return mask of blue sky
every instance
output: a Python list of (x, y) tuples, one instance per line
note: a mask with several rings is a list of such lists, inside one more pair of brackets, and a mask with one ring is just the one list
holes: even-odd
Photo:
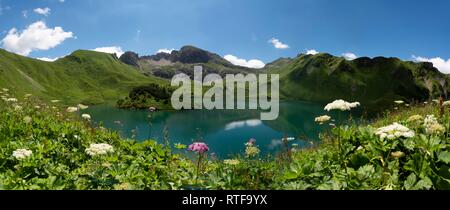
[[(293, 57), (300, 53), (313, 49), (319, 52), (326, 52), (336, 55), (350, 52), (359, 56), (393, 56), (408, 60), (412, 59), (434, 61), (435, 65), (441, 65), (441, 71), (450, 71), (450, 19), (450, 1), (442, 0), (427, 1), (387, 0), (233, 0), (64, 0), (0, 0), (0, 33), (1, 46), (6, 49), (4, 39), (13, 27), (18, 30), (14, 33), (17, 37), (32, 24), (41, 21), (50, 30), (60, 27), (66, 34), (62, 37), (50, 37), (50, 39), (59, 39), (55, 43), (47, 39), (48, 46), (36, 46), (26, 55), (32, 57), (47, 57), (52, 58), (65, 55), (77, 49), (90, 49), (116, 46), (125, 51), (129, 50), (137, 52), (142, 55), (154, 54), (159, 49), (178, 49), (184, 45), (193, 45), (217, 53), (222, 56), (230, 54), (241, 59), (257, 59), (266, 63), (281, 57)], [(10, 49), (17, 44), (21, 50), (41, 41), (32, 39), (34, 43), (13, 43), (8, 45)], [(277, 38), (285, 49), (276, 48), (269, 40), (273, 38)], [(39, 14), (33, 10), (49, 8), (49, 11), (41, 10)], [(23, 37), (19, 41), (31, 41)]]

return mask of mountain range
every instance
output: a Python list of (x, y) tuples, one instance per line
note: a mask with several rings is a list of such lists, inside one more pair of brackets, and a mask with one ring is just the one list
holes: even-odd
[(358, 101), (375, 109), (381, 109), (392, 105), (393, 100), (403, 100), (407, 102), (423, 101), (440, 96), (447, 98), (449, 90), (449, 77), (439, 71), (430, 63), (417, 63), (396, 58), (375, 57), (375, 58), (362, 57), (352, 60), (348, 60), (325, 53), (321, 53), (314, 55), (300, 54), (293, 58), (281, 58), (269, 63), (262, 69), (252, 69), (234, 65), (217, 54), (191, 46), (184, 46), (179, 51), (175, 51), (146, 56), (140, 56), (133, 52), (126, 52), (119, 58), (114, 54), (110, 54), (84, 50), (78, 50), (54, 62), (48, 62), (22, 56), (0, 49), (0, 88), (9, 88), (19, 95), (30, 93), (45, 100), (57, 99), (67, 104), (76, 103), (96, 104), (101, 103), (113, 103), (125, 97), (134, 89), (152, 84), (168, 88), (172, 76), (180, 72), (192, 76), (195, 65), (202, 65), (205, 73), (217, 73), (221, 75), (241, 73), (258, 73), (280, 74), (280, 93), (282, 99), (303, 100), (325, 103), (335, 99), (340, 98), (351, 101)]

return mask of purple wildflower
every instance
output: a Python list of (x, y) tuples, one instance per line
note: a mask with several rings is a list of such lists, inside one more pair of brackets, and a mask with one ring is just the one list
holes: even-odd
[(200, 142), (195, 142), (190, 145), (189, 144), (188, 150), (191, 151), (197, 152), (201, 154), (202, 154), (209, 150), (209, 148), (206, 143)]

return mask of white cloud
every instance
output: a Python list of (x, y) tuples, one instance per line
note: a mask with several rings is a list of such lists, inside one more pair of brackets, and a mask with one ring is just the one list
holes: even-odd
[(60, 57), (53, 58), (43, 57), (40, 57), (36, 58), (36, 59), (49, 62), (53, 62), (60, 58)]
[(269, 40), (270, 44), (271, 42), (275, 48), (280, 49), (286, 49), (290, 47), (288, 45), (283, 43), (277, 39), (275, 38), (273, 38)]
[(51, 10), (51, 9), (47, 7), (45, 8), (35, 8), (33, 11), (38, 14), (42, 15), (47, 16), (50, 14)]
[(413, 55), (412, 57), (414, 61), (419, 62), (431, 62), (435, 68), (436, 68), (441, 72), (446, 74), (450, 74), (450, 59), (447, 60), (447, 61), (439, 57), (432, 58), (418, 57)]
[(306, 50), (306, 54), (309, 55), (315, 55), (319, 53), (318, 51), (314, 49), (309, 49), (311, 50)]
[(353, 53), (349, 52), (345, 53), (343, 53), (342, 56), (347, 60), (353, 60), (359, 57)]
[(119, 56), (119, 59), (121, 55), (125, 53), (124, 52), (121, 48), (122, 47), (115, 46), (111, 46), (109, 47), (101, 47), (93, 49), (92, 50), (94, 51), (106, 53), (112, 54), (116, 54), (118, 58)]
[(242, 59), (232, 55), (225, 55), (224, 58), (225, 59), (231, 63), (238, 66), (243, 66), (245, 67), (259, 69), (264, 67), (266, 65), (261, 61), (256, 59), (248, 60)]
[(44, 21), (38, 21), (28, 26), (27, 28), (20, 32), (16, 28), (12, 28), (8, 33), (7, 36), (0, 41), (4, 49), (25, 56), (29, 55), (32, 51), (37, 50), (47, 50), (55, 47), (62, 43), (65, 40), (73, 37), (73, 32), (65, 32), (61, 27), (49, 28), (46, 25)]
[(160, 49), (155, 53), (165, 53), (169, 54), (176, 49), (171, 48), (173, 49), (169, 49), (163, 48), (164, 49)]
[(262, 124), (262, 121), (257, 119), (253, 120), (239, 121), (232, 122), (226, 125), (224, 129), (227, 130), (232, 130), (237, 128), (248, 127), (254, 127), (258, 126)]

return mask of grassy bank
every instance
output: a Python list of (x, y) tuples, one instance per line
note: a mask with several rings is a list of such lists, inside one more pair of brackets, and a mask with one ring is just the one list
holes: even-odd
[[(450, 124), (448, 111), (441, 116), (439, 107), (435, 104), (398, 108), (370, 125), (356, 125), (351, 122), (332, 128), (330, 132), (321, 134), (322, 145), (305, 149), (284, 147), (274, 158), (263, 158), (258, 155), (257, 142), (241, 140), (246, 152), (228, 160), (217, 160), (205, 150), (185, 151), (190, 155), (174, 154), (172, 150), (187, 150), (187, 145), (163, 145), (150, 140), (142, 143), (122, 138), (116, 133), (103, 128), (93, 128), (87, 116), (81, 117), (82, 109), (75, 113), (68, 113), (67, 107), (44, 103), (33, 97), (13, 99), (13, 94), (2, 89), (3, 98), (0, 102), (0, 189), (189, 189), (194, 188), (217, 189), (397, 189), (450, 189), (450, 158), (448, 133)], [(398, 128), (392, 130), (385, 128), (381, 130), (377, 129), (395, 122), (402, 124), (407, 130)], [(381, 138), (383, 131), (387, 136)], [(435, 115), (434, 119), (426, 115)], [(321, 126), (333, 126), (327, 124)]]

